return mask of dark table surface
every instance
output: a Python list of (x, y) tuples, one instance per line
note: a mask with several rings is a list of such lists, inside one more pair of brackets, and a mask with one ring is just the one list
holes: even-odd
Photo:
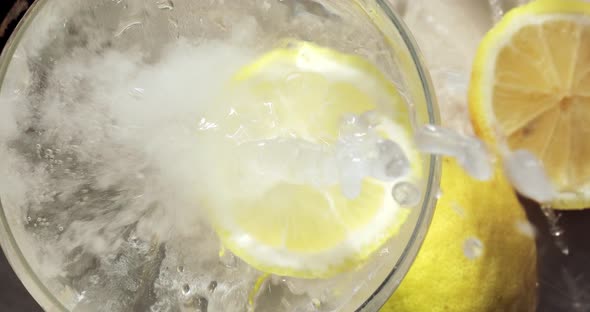
[[(580, 211), (566, 212), (559, 214), (558, 224), (565, 231), (562, 235), (563, 240), (569, 249), (569, 254), (565, 255), (554, 243), (546, 219), (537, 204), (524, 199), (522, 201), (530, 220), (535, 226), (537, 230), (537, 238), (539, 269), (538, 285), (539, 297), (538, 312), (590, 312), (590, 234), (590, 211)], [(42, 311), (23, 286), (0, 251), (0, 312), (33, 312)], [(0, 5), (0, 17), (5, 18), (0, 25), (0, 47), (4, 46), (8, 36), (32, 0), (1, 0)]]

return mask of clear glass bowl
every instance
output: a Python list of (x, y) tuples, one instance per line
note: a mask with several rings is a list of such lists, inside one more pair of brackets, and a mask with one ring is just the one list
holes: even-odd
[[(122, 69), (113, 67), (96, 67), (91, 60), (109, 53), (136, 53), (138, 62), (149, 65), (157, 64), (166, 46), (183, 40), (199, 42), (230, 37), (257, 51), (267, 50), (279, 40), (288, 37), (310, 41), (344, 52), (360, 55), (372, 62), (395, 84), (412, 109), (415, 126), (426, 123), (438, 124), (438, 113), (431, 84), (415, 43), (405, 26), (393, 12), (390, 4), (383, 0), (337, 1), (291, 0), (221, 1), (179, 1), (107, 0), (97, 1), (69, 0), (39, 0), (32, 6), (13, 33), (0, 58), (0, 112), (6, 118), (0, 120), (1, 165), (0, 170), (0, 241), (7, 258), (27, 289), (46, 311), (107, 310), (155, 310), (160, 298), (154, 298), (154, 286), (162, 261), (150, 266), (167, 247), (133, 237), (127, 231), (108, 233), (109, 226), (102, 227), (96, 234), (112, 238), (99, 244), (147, 247), (144, 253), (125, 254), (130, 249), (117, 249), (100, 259), (83, 246), (64, 251), (63, 237), (80, 235), (71, 232), (75, 222), (85, 222), (91, 216), (81, 213), (80, 202), (117, 198), (106, 194), (94, 195), (92, 191), (78, 189), (79, 185), (61, 186), (62, 179), (52, 179), (51, 172), (68, 170), (67, 174), (87, 174), (78, 158), (83, 156), (60, 149), (62, 143), (71, 149), (73, 141), (84, 144), (97, 138), (87, 135), (86, 129), (100, 128), (100, 123), (78, 125), (80, 131), (67, 138), (50, 132), (60, 130), (45, 128), (38, 114), (51, 113), (44, 106), (49, 101), (82, 103), (86, 95), (95, 91), (84, 82), (92, 77), (88, 72), (79, 74), (68, 72), (64, 62), (67, 58), (77, 59), (77, 66), (100, 68), (100, 75), (112, 73), (115, 80)], [(377, 311), (398, 286), (411, 265), (424, 238), (433, 213), (439, 181), (439, 164), (436, 157), (424, 155), (422, 160), (425, 170), (422, 201), (411, 212), (400, 232), (383, 247), (378, 263), (382, 264), (367, 271), (366, 279), (342, 306), (341, 310)], [(101, 290), (103, 297), (81, 308), (79, 304)], [(126, 262), (126, 267), (112, 268), (121, 256)], [(182, 264), (170, 260), (179, 274), (184, 272)], [(58, 89), (57, 98), (48, 96), (50, 88)], [(108, 266), (109, 276), (101, 276), (102, 266)], [(145, 90), (136, 87), (134, 95), (141, 96)], [(78, 162), (73, 168), (63, 164), (68, 161)], [(58, 78), (67, 76), (69, 82), (65, 83)], [(93, 155), (87, 155), (91, 162), (97, 161)], [(72, 193), (64, 196), (69, 186)], [(117, 207), (126, 205), (113, 201)], [(173, 300), (175, 295), (163, 294)], [(115, 217), (105, 223), (117, 221)]]

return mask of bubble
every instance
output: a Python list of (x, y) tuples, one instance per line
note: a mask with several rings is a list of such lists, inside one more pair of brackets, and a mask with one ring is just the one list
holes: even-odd
[(413, 184), (408, 182), (400, 182), (395, 184), (392, 190), (392, 195), (395, 201), (399, 204), (403, 206), (412, 206), (417, 205), (420, 201), (421, 197), (421, 193), (417, 187)]
[(464, 255), (470, 260), (474, 260), (482, 256), (484, 247), (482, 242), (477, 238), (473, 237), (470, 237), (464, 241), (463, 248)]
[(180, 265), (181, 266), (177, 266), (177, 272), (179, 273), (183, 273), (184, 271), (184, 266)]
[(405, 175), (410, 168), (410, 162), (401, 147), (396, 143), (390, 140), (380, 140), (377, 145), (379, 156), (373, 171), (374, 176), (379, 179), (387, 179), (396, 178)]
[(444, 194), (442, 190), (440, 189), (438, 189), (435, 194), (435, 198), (438, 199), (442, 198), (443, 194)]
[(184, 284), (181, 289), (183, 294), (186, 295), (190, 294), (190, 289), (191, 291), (190, 285), (186, 284)]
[(207, 312), (208, 310), (208, 305), (209, 305), (208, 301), (205, 297), (199, 296), (197, 296), (197, 297), (193, 299), (189, 306), (193, 308), (195, 312)]

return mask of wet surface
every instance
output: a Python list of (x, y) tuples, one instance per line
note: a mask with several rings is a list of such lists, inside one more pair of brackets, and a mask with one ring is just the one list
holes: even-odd
[[(558, 213), (558, 224), (563, 230), (561, 236), (568, 249), (568, 253), (564, 254), (561, 248), (555, 244), (547, 221), (542, 211), (538, 205), (524, 198), (522, 202), (532, 223), (536, 230), (537, 238), (539, 269), (539, 299), (538, 312), (590, 312), (590, 242), (588, 238), (590, 231), (590, 210)], [(0, 305), (0, 311), (14, 312), (33, 312), (42, 311), (23, 286), (13, 271), (2, 253), (0, 253)], [(0, 46), (4, 46), (8, 35), (16, 24), (16, 20), (22, 16), (24, 11), (32, 1), (28, 0), (22, 0), (12, 1), (8, 0), (0, 4), (0, 16), (9, 18), (0, 24)]]

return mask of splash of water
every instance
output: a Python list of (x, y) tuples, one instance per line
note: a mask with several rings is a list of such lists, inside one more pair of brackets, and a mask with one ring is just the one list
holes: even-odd
[(564, 228), (559, 224), (559, 220), (561, 215), (552, 209), (550, 205), (546, 204), (541, 205), (541, 209), (547, 221), (549, 227), (549, 231), (554, 243), (559, 250), (565, 255), (569, 255), (570, 251), (564, 236), (565, 232)]
[(541, 203), (550, 202), (555, 198), (556, 192), (547, 175), (542, 163), (535, 155), (528, 151), (524, 150), (519, 150), (506, 153), (504, 160), (505, 171), (512, 185), (523, 195)]
[(455, 131), (432, 125), (426, 125), (417, 129), (414, 137), (417, 146), (421, 151), (432, 154), (448, 156), (455, 158), (460, 165), (473, 177), (479, 180), (487, 180), (491, 178), (493, 171), (491, 158), (484, 143), (474, 137), (461, 135)]

